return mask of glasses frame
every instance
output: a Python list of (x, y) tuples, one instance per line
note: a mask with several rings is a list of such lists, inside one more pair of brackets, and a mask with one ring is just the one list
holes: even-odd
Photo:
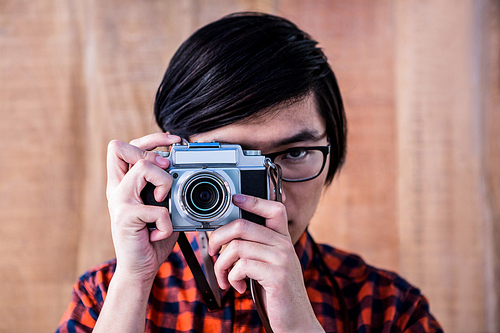
[[(322, 152), (323, 156), (323, 161), (322, 166), (319, 172), (314, 176), (307, 178), (295, 180), (291, 179), (282, 178), (283, 181), (290, 182), (302, 182), (314, 179), (318, 177), (323, 171), (326, 163), (326, 159), (330, 151), (330, 144), (324, 146), (315, 146), (307, 147), (309, 146), (299, 147), (295, 147), (284, 150), (276, 153), (264, 154), (264, 156), (270, 159), (274, 163), (275, 158), (280, 155), (297, 151), (306, 150), (317, 150)], [(280, 163), (275, 163), (278, 164)]]

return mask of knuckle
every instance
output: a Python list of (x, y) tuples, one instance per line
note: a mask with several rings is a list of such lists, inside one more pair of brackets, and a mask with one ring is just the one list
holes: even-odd
[(233, 270), (229, 272), (228, 276), (228, 280), (231, 285), (234, 285), (237, 280), (235, 276), (236, 272), (237, 271)]
[(283, 203), (276, 202), (275, 205), (275, 209), (277, 216), (282, 216), (286, 215), (286, 208)]
[(287, 251), (283, 249), (283, 250), (278, 251), (276, 255), (278, 264), (279, 263), (284, 263), (288, 262), (289, 258), (288, 252), (289, 250)]
[(240, 234), (244, 233), (249, 227), (249, 223), (253, 223), (243, 219), (237, 219), (235, 223), (235, 228), (237, 233)]
[(235, 268), (236, 266), (238, 270), (245, 272), (247, 268), (249, 263), (248, 259), (244, 258), (240, 258), (235, 265)]
[(215, 247), (218, 242), (218, 233), (214, 232), (213, 232), (208, 239), (209, 248), (210, 247)]
[(239, 253), (242, 247), (242, 241), (237, 239), (234, 239), (229, 243), (228, 248), (233, 252)]
[(115, 151), (119, 149), (122, 146), (123, 142), (119, 140), (111, 140), (108, 144), (108, 151)]
[(258, 199), (255, 197), (251, 196), (250, 199), (250, 204), (253, 208), (254, 207), (258, 205)]
[(172, 223), (170, 217), (170, 212), (166, 207), (162, 207), (162, 213), (164, 216), (169, 222), (169, 226), (173, 228)]
[(219, 260), (217, 260), (214, 265), (214, 271), (217, 275), (221, 277), (225, 275), (225, 273), (226, 269), (223, 261)]
[(139, 168), (144, 169), (148, 168), (150, 164), (147, 160), (143, 159), (139, 159), (135, 165), (135, 167)]
[(162, 206), (157, 206), (158, 211), (158, 215), (162, 217), (169, 217), (169, 212), (167, 208)]

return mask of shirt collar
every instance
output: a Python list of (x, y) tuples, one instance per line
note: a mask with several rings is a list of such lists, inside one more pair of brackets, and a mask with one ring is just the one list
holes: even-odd
[(303, 274), (307, 270), (313, 259), (314, 254), (313, 250), (312, 241), (312, 237), (306, 229), (295, 245), (295, 250), (301, 264)]

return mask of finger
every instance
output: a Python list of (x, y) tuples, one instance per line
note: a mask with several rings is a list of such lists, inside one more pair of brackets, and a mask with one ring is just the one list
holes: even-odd
[(272, 281), (276, 279), (279, 273), (274, 266), (269, 264), (265, 262), (248, 259), (240, 259), (234, 266), (231, 270), (228, 275), (228, 280), (230, 285), (241, 294), (245, 292), (246, 288), (246, 278), (250, 278), (260, 283), (263, 287), (267, 285), (264, 281)]
[(161, 168), (145, 160), (139, 160), (124, 176), (118, 188), (119, 190), (116, 195), (119, 199), (125, 202), (132, 200), (133, 202), (128, 203), (143, 203), (140, 195), (147, 182), (151, 183), (156, 187), (155, 189), (154, 196), (156, 201), (161, 202), (165, 199), (170, 190), (173, 180), (171, 175)]
[(136, 232), (146, 228), (147, 223), (157, 222), (160, 227), (161, 233), (167, 234), (167, 236), (172, 233), (171, 229), (172, 229), (168, 210), (164, 207), (158, 206), (148, 206), (140, 204), (124, 204), (126, 205), (121, 205), (115, 210), (110, 213), (116, 217), (112, 219), (112, 228), (117, 235), (129, 233), (131, 229), (136, 231)]
[(228, 275), (233, 266), (242, 258), (247, 259), (272, 263), (278, 263), (284, 257), (279, 255), (279, 252), (275, 251), (269, 246), (262, 244), (240, 240), (232, 240), (218, 258), (215, 264), (214, 269), (217, 279), (221, 288), (225, 289), (229, 287)]
[(147, 135), (143, 137), (135, 139), (130, 142), (131, 145), (135, 146), (144, 150), (151, 150), (160, 147), (165, 146), (169, 146), (175, 143), (179, 143), (182, 139), (178, 136), (165, 133), (152, 133), (154, 134)]
[(213, 231), (209, 239), (209, 254), (213, 256), (219, 252), (222, 246), (229, 243), (233, 240), (240, 239), (252, 242), (273, 245), (277, 245), (281, 242), (285, 242), (289, 240), (289, 236), (284, 235), (266, 227), (244, 219), (237, 219)]
[(146, 225), (149, 223), (156, 223), (156, 228), (150, 231), (150, 241), (155, 242), (166, 239), (171, 236), (173, 232), (173, 228), (168, 210), (164, 207), (152, 206), (141, 206), (143, 212), (140, 217), (141, 221)]
[(239, 194), (235, 194), (233, 197), (233, 203), (240, 208), (244, 210), (266, 218), (266, 226), (284, 235), (288, 235), (288, 224), (285, 206), (281, 203), (247, 195)]
[(147, 151), (134, 146), (117, 140), (112, 140), (108, 146), (107, 164), (108, 178), (108, 192), (116, 188), (122, 180), (125, 175), (128, 171), (131, 165), (136, 164), (139, 160), (144, 159), (157, 166), (164, 169), (168, 167), (169, 163), (168, 159), (166, 159), (153, 152)]
[(164, 207), (158, 206), (136, 205), (134, 212), (136, 214), (138, 222), (140, 222), (142, 227), (146, 227), (147, 223), (156, 223), (156, 230), (154, 238), (154, 241), (156, 241), (167, 238), (172, 234), (173, 230), (168, 209)]
[[(168, 167), (168, 160), (151, 151), (143, 149), (137, 146), (131, 144), (127, 144), (118, 140), (114, 140), (110, 142), (108, 151), (111, 153), (107, 156), (112, 159), (111, 162), (117, 159), (122, 161), (130, 165), (134, 165), (138, 160), (144, 159), (163, 168)], [(175, 140), (170, 140), (171, 143)]]
[[(228, 275), (227, 279), (229, 285), (233, 286), (233, 288), (241, 294), (243, 294), (246, 290), (247, 285), (245, 280), (247, 276), (246, 275), (241, 269), (237, 270), (231, 270)], [(240, 261), (235, 264), (241, 266), (241, 261)], [(233, 272), (233, 274), (230, 273)], [(238, 273), (240, 274), (235, 274)]]

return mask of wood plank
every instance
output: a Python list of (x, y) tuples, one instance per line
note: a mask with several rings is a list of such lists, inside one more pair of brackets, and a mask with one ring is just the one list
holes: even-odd
[(81, 133), (80, 123), (83, 115), (82, 84), (79, 76), (80, 62), (76, 31), (67, 1), (2, 1), (0, 11), (0, 106), (2, 118), (0, 125), (0, 250), (0, 296), (0, 331), (28, 332), (33, 331), (52, 331), (61, 316), (61, 308), (69, 301), (70, 287), (74, 283), (75, 259), (77, 251), (79, 208), (81, 204), (82, 172), (79, 137)]
[(431, 309), (440, 320), (446, 331), (459, 332), (485, 332), (484, 223), (481, 198), (481, 138), (480, 107), (476, 96), (481, 93), (478, 86), (474, 84), (477, 74), (474, 62), (477, 51), (474, 36), (477, 9), (472, 1), (444, 1), (432, 3), (417, 1), (397, 2), (397, 41), (396, 58), (399, 162), (399, 204), (401, 272), (424, 290), (431, 302)]
[(479, 24), (481, 54), (480, 58), (481, 87), (482, 91), (481, 98), (483, 112), (483, 150), (484, 194), (483, 204), (485, 208), (486, 231), (485, 244), (485, 252), (486, 265), (485, 270), (487, 291), (485, 301), (486, 311), (486, 327), (488, 332), (500, 332), (500, 31), (500, 4), (497, 0), (482, 1), (478, 10), (481, 18)]

